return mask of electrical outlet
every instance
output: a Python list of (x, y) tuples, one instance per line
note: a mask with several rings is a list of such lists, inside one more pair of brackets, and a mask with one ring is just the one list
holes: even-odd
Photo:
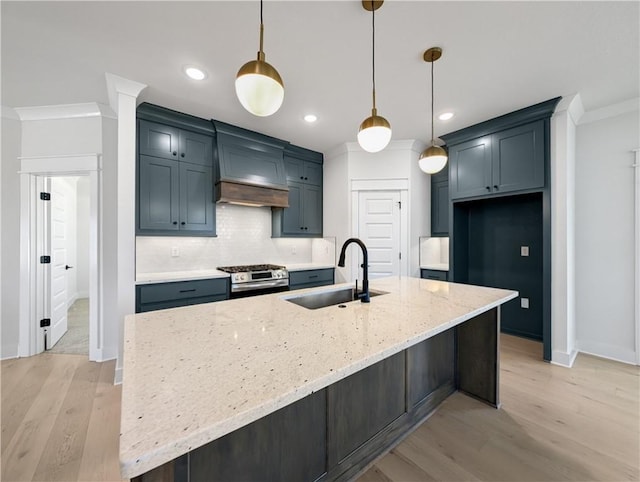
[(521, 246), (521, 256), (526, 257), (530, 256), (529, 255), (529, 247), (527, 246)]
[(179, 257), (179, 248), (177, 247), (172, 247), (171, 250), (171, 256), (174, 257)]
[(297, 254), (296, 247), (297, 246), (292, 246), (291, 249), (291, 253), (292, 255), (296, 255)]
[(521, 308), (526, 309), (530, 308), (529, 307), (529, 299), (527, 298), (521, 298)]

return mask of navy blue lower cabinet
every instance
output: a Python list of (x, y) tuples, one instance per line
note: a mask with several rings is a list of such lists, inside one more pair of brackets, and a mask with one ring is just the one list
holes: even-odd
[(447, 281), (448, 277), (448, 271), (433, 270), (427, 269), (421, 269), (421, 278), (426, 279), (430, 279), (443, 281)]
[(182, 281), (136, 285), (136, 313), (165, 309), (224, 300), (229, 299), (230, 287), (229, 278), (217, 278), (211, 279)]
[(322, 269), (298, 271), (293, 271), (289, 272), (289, 286), (290, 290), (294, 290), (306, 288), (309, 288), (334, 284), (334, 278), (335, 268), (328, 268), (326, 269)]

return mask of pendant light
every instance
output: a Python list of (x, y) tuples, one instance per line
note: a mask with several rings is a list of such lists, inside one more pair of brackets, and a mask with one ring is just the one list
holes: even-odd
[(424, 52), (423, 59), (427, 62), (431, 63), (431, 146), (424, 150), (421, 154), (419, 160), (419, 166), (422, 171), (429, 174), (434, 174), (442, 170), (446, 164), (448, 157), (446, 151), (441, 147), (435, 145), (434, 128), (434, 74), (434, 63), (442, 56), (442, 49), (438, 47), (433, 47)]
[(375, 11), (382, 6), (383, 1), (362, 0), (362, 4), (364, 9), (372, 12), (372, 96), (373, 104), (371, 116), (367, 118), (361, 123), (357, 137), (360, 147), (368, 152), (374, 153), (383, 150), (390, 142), (392, 132), (390, 124), (384, 117), (377, 115), (375, 91)]
[(263, 35), (264, 31), (263, 18), (263, 1), (260, 0), (260, 42), (256, 60), (249, 61), (240, 68), (236, 77), (235, 86), (237, 97), (244, 108), (254, 115), (263, 117), (274, 114), (281, 107), (284, 97), (284, 87), (282, 79), (276, 69), (265, 61), (265, 55), (263, 49)]

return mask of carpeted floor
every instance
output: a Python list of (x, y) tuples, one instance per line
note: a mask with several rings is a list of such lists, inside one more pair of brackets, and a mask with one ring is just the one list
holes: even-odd
[(52, 353), (89, 355), (89, 298), (81, 298), (76, 300), (72, 306), (68, 309), (68, 330), (61, 338), (55, 346), (49, 350)]

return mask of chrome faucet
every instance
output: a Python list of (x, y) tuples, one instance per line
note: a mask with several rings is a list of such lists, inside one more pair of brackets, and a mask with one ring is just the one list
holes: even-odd
[(370, 296), (368, 282), (368, 253), (365, 245), (359, 238), (349, 238), (344, 243), (342, 247), (338, 263), (339, 267), (345, 267), (345, 254), (347, 246), (352, 243), (358, 244), (362, 250), (363, 254), (363, 263), (361, 266), (363, 269), (363, 288), (361, 293), (357, 293), (357, 279), (355, 289), (358, 298), (364, 303), (370, 302)]

